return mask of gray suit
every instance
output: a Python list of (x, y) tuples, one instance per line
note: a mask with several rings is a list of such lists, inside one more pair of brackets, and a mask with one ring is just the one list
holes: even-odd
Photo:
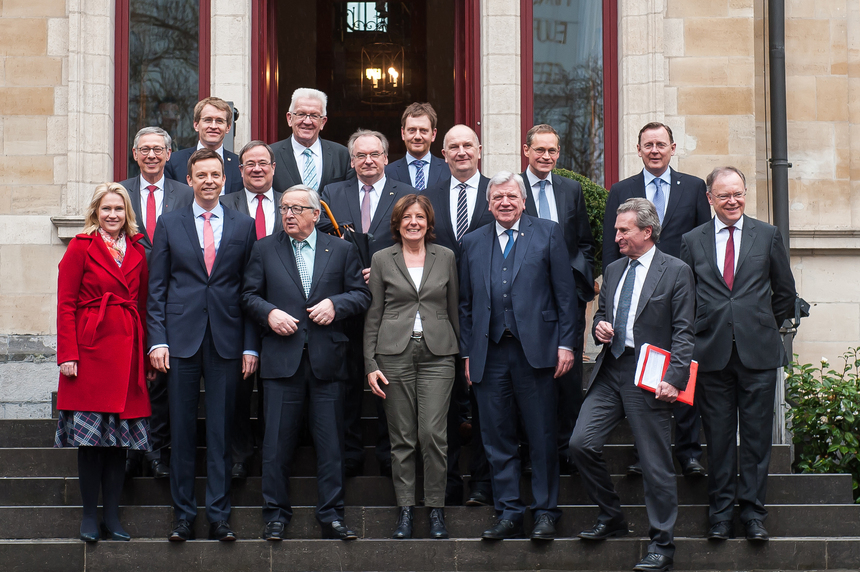
[[(654, 394), (635, 386), (633, 381), (639, 349), (645, 342), (672, 352), (670, 363), (663, 380), (679, 389), (684, 389), (688, 380), (694, 340), (693, 327), (695, 304), (693, 276), (689, 266), (655, 248), (654, 255), (642, 286), (633, 327), (634, 346), (616, 359), (611, 352), (611, 344), (605, 344), (596, 362), (585, 400), (570, 443), (571, 456), (580, 471), (590, 497), (600, 508), (599, 522), (612, 526), (620, 525), (624, 520), (620, 502), (602, 456), (602, 450), (610, 432), (626, 415), (637, 439), (643, 471), (646, 506), (649, 518), (651, 537), (648, 551), (674, 557), (674, 526), (677, 515), (677, 493), (671, 450), (671, 404), (656, 399)], [(594, 328), (602, 321), (615, 324), (614, 297), (628, 262), (625, 256), (606, 267), (597, 313), (594, 318)]]

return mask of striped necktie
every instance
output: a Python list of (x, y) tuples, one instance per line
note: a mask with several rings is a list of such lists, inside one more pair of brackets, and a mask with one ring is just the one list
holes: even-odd
[(305, 185), (315, 190), (318, 190), (318, 183), (315, 162), (313, 156), (313, 152), (310, 148), (306, 148), (302, 154), (305, 158), (305, 162), (303, 170), (302, 179)]
[(421, 191), (426, 189), (426, 183), (423, 169), (427, 162), (423, 160), (417, 159), (419, 160), (414, 160), (411, 164), (416, 167), (415, 182), (415, 189)]
[(461, 241), (468, 228), (468, 212), (466, 190), (467, 186), (465, 183), (461, 183), (456, 187), (459, 189), (457, 205), (456, 220), (456, 238), (459, 243)]

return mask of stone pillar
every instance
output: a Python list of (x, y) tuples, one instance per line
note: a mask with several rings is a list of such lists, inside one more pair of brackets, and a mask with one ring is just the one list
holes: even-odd
[(251, 64), (251, 0), (212, 0), (211, 37), (211, 94), (233, 103), (241, 114), (236, 124), (236, 134), (234, 142), (235, 153), (250, 140)]

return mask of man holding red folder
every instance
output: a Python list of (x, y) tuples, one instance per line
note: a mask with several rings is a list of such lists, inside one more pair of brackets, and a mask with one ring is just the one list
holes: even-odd
[[(581, 532), (578, 537), (588, 540), (599, 540), (628, 534), (628, 526), (602, 454), (608, 435), (626, 415), (637, 440), (643, 472), (645, 499), (651, 537), (647, 555), (635, 566), (634, 570), (660, 571), (672, 568), (674, 553), (674, 526), (677, 515), (677, 492), (671, 448), (672, 404), (687, 384), (694, 343), (695, 289), (692, 270), (678, 259), (663, 253), (655, 247), (661, 228), (655, 206), (647, 199), (631, 198), (617, 208), (615, 240), (624, 256), (606, 268), (593, 330), (594, 338), (604, 346), (597, 359), (580, 415), (570, 442), (570, 451), (591, 499), (600, 507), (599, 519), (592, 529)], [(645, 342), (666, 350), (671, 354), (669, 365), (654, 393), (635, 386), (635, 376), (639, 350)]]

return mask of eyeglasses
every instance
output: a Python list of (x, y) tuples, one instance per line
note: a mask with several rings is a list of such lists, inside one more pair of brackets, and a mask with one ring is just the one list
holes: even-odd
[(376, 160), (384, 156), (384, 153), (378, 152), (373, 152), (368, 154), (366, 153), (358, 153), (353, 156), (356, 160), (360, 161), (364, 161), (369, 157), (374, 160)]
[(291, 113), (292, 116), (300, 121), (304, 121), (306, 118), (310, 120), (315, 123), (321, 120), (323, 116), (319, 114), (310, 114), (298, 112), (295, 113)]
[(261, 161), (257, 162), (249, 161), (239, 165), (240, 168), (246, 168), (252, 170), (258, 167), (261, 169), (265, 169), (270, 166), (274, 164), (274, 163), (266, 161)]
[(148, 156), (152, 152), (156, 157), (160, 157), (164, 153), (166, 149), (165, 147), (141, 147), (136, 149), (143, 157)]
[(746, 191), (742, 192), (739, 192), (731, 194), (717, 195), (710, 195), (714, 198), (720, 202), (727, 202), (731, 199), (738, 201), (744, 198), (746, 194)]
[(199, 122), (205, 125), (210, 125), (214, 124), (218, 126), (224, 126), (228, 123), (225, 119), (221, 118), (207, 117), (203, 117)]
[(490, 197), (490, 201), (495, 203), (497, 202), (501, 202), (506, 199), (510, 201), (515, 201), (522, 200), (523, 196), (518, 193), (498, 193), (494, 194)]
[(531, 148), (534, 153), (538, 156), (541, 157), (548, 153), (551, 157), (555, 156), (559, 154), (559, 148)]
[(290, 211), (296, 216), (301, 216), (304, 210), (311, 209), (309, 210), (314, 210), (314, 207), (310, 206), (296, 205), (282, 205), (279, 207), (279, 211), (282, 215)]
[(664, 142), (659, 142), (655, 143), (647, 142), (643, 144), (642, 143), (641, 148), (647, 151), (649, 151), (656, 147), (660, 152), (667, 149), (671, 146)]

